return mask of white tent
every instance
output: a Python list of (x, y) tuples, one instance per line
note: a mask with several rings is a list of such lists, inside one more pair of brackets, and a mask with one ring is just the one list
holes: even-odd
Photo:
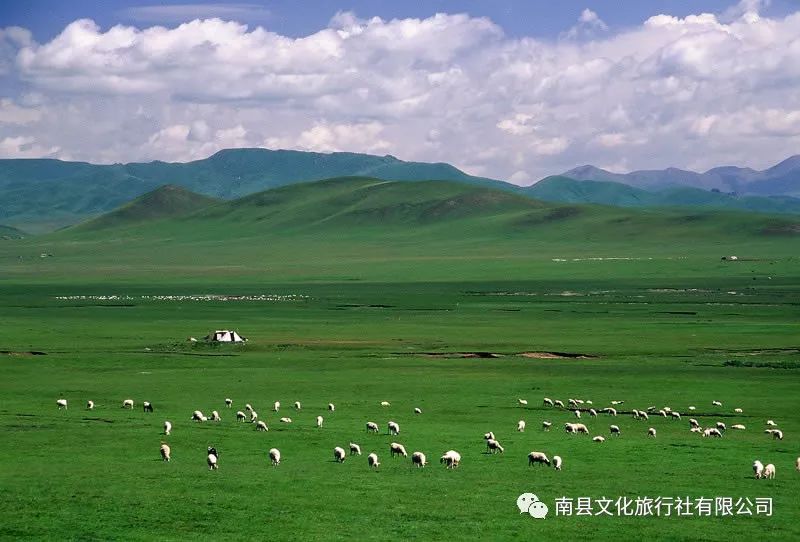
[(213, 342), (245, 342), (246, 339), (243, 339), (236, 331), (226, 330), (217, 330), (207, 336), (206, 340)]

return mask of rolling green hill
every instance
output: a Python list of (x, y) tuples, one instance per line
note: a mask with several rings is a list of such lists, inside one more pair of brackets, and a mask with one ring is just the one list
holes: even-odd
[(10, 226), (0, 225), (0, 240), (17, 239), (24, 238), (26, 234), (22, 231), (16, 228)]

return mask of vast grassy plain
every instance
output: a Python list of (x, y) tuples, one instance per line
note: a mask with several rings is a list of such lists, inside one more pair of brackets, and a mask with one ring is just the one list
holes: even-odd
[[(0, 309), (3, 323), (0, 390), (0, 496), (0, 537), (7, 539), (115, 540), (482, 539), (496, 540), (655, 539), (685, 540), (800, 539), (796, 459), (800, 453), (800, 275), (796, 235), (762, 235), (751, 225), (763, 219), (714, 214), (681, 221), (678, 215), (579, 210), (575, 219), (519, 222), (519, 209), (509, 230), (505, 215), (409, 223), (416, 216), (404, 206), (399, 226), (385, 227), (386, 212), (377, 221), (325, 220), (316, 230), (270, 231), (253, 214), (227, 214), (211, 227), (197, 217), (109, 232), (91, 231), (0, 242)], [(773, 516), (651, 517), (554, 516), (555, 498), (692, 497), (773, 498)], [(620, 416), (582, 419), (605, 443), (563, 433), (562, 424), (575, 418), (571, 412), (541, 406), (544, 397), (591, 399), (597, 409), (623, 399)], [(212, 347), (185, 341), (219, 328), (235, 328), (250, 341), (244, 346)], [(688, 431), (689, 404), (702, 425), (743, 423), (746, 431), (727, 431), (722, 439), (704, 439)], [(518, 514), (516, 498), (522, 492), (535, 492), (551, 509), (545, 521)], [(414, 470), (408, 459), (388, 457), (391, 440), (426, 453), (432, 465)], [(653, 416), (647, 423), (622, 412), (668, 405), (685, 416), (679, 421)], [(563, 471), (528, 466), (526, 456), (533, 449), (564, 458)], [(266, 434), (233, 418), (249, 402), (271, 428)], [(365, 455), (334, 464), (332, 448), (359, 442)], [(753, 480), (753, 459), (777, 465), (776, 480)], [(437, 460), (448, 448), (462, 452), (461, 468), (447, 471)], [(220, 410), (221, 423), (190, 423), (193, 410)], [(481, 435), (493, 430), (506, 453), (488, 455)], [(208, 444), (220, 450), (220, 470), (210, 473), (204, 461)], [(587, 357), (545, 359), (520, 356), (525, 352), (581, 353)], [(766, 419), (774, 419), (786, 436), (780, 442), (763, 433)], [(283, 464), (272, 469), (266, 452), (273, 446), (282, 450)], [(172, 462), (163, 464), (157, 451), (162, 440), (172, 446)], [(382, 467), (370, 472), (365, 456), (375, 450)], [(384, 434), (389, 419), (401, 424), (399, 438)], [(377, 421), (383, 434), (366, 434), (365, 422)], [(210, 300), (191, 297), (206, 294), (246, 297)], [(119, 407), (129, 396), (138, 403), (132, 412)], [(55, 409), (60, 396), (71, 402), (67, 412)], [(163, 420), (173, 421), (173, 435), (162, 435)], [(608, 435), (611, 422), (622, 427), (619, 439)], [(140, 410), (144, 400), (154, 403), (153, 415)], [(524, 434), (514, 431), (520, 418), (529, 424)], [(284, 405), (278, 415), (269, 409), (276, 399)], [(554, 423), (550, 433), (540, 430), (543, 419)], [(88, 398), (98, 405), (92, 413), (83, 409)], [(234, 398), (234, 410), (224, 409), (224, 397)], [(326, 417), (323, 428), (313, 426), (318, 413)], [(659, 431), (656, 440), (645, 436), (650, 425)], [(552, 219), (553, 209), (530, 210)], [(497, 357), (463, 357), (480, 351)], [(719, 260), (737, 253), (736, 263)]]

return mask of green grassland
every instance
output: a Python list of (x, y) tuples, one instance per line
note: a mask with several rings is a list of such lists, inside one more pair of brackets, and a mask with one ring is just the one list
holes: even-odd
[[(435, 182), (410, 193), (394, 184), (364, 179), (281, 189), (156, 220), (116, 220), (109, 228), (76, 228), (47, 236), (0, 241), (0, 309), (3, 324), (0, 390), (0, 496), (0, 538), (76, 540), (232, 540), (543, 539), (790, 540), (800, 538), (795, 459), (800, 453), (800, 272), (792, 218), (728, 213), (687, 213), (551, 205), (479, 189)], [(772, 497), (773, 517), (554, 517), (554, 499), (561, 497)], [(541, 406), (544, 397), (591, 399), (597, 408), (625, 399), (621, 411), (668, 405), (685, 415), (680, 422), (654, 416), (646, 423), (624, 415), (582, 419), (605, 443), (563, 433), (562, 424), (575, 418), (571, 412)], [(245, 346), (209, 346), (185, 341), (219, 328), (234, 328), (250, 339)], [(728, 431), (722, 439), (704, 439), (688, 431), (688, 405), (702, 425), (743, 423), (746, 431)], [(526, 490), (535, 493), (552, 508), (545, 521), (518, 514), (515, 498)], [(271, 428), (266, 434), (234, 421), (233, 411), (250, 402)], [(388, 457), (392, 440), (426, 453), (431, 465), (415, 470), (408, 459)], [(526, 466), (531, 449), (563, 457), (564, 471)], [(776, 480), (753, 480), (750, 464), (757, 458), (777, 466)], [(359, 442), (365, 455), (333, 463), (332, 448)], [(460, 468), (446, 471), (437, 458), (450, 448), (464, 456)], [(193, 410), (220, 410), (221, 423), (190, 422)], [(213, 443), (220, 450), (220, 470), (208, 472), (204, 449)], [(481, 435), (494, 431), (506, 453), (488, 455)], [(581, 353), (585, 358), (542, 359), (519, 356), (525, 352)], [(763, 433), (765, 420), (774, 419), (786, 436), (780, 442)], [(163, 440), (172, 446), (172, 462), (162, 463), (157, 450)], [(270, 468), (267, 450), (279, 447), (283, 464)], [(365, 456), (375, 450), (382, 467), (370, 472)], [(402, 426), (398, 438), (384, 434), (390, 418)], [(229, 296), (303, 296), (262, 301)], [(364, 432), (367, 420), (380, 424), (380, 436)], [(129, 396), (138, 402), (133, 412), (119, 407)], [(70, 400), (69, 411), (56, 410), (58, 397)], [(203, 294), (229, 295), (228, 300), (191, 298)], [(620, 438), (609, 437), (611, 422), (621, 426)], [(166, 419), (175, 425), (169, 438), (161, 433)], [(153, 402), (155, 414), (140, 411), (144, 400)], [(514, 431), (519, 418), (528, 421), (525, 433)], [(497, 357), (463, 357), (472, 352), (494, 353)], [(82, 408), (89, 398), (98, 405), (92, 413)], [(269, 409), (276, 399), (284, 405), (278, 415)], [(645, 437), (650, 425), (659, 431), (656, 440)], [(224, 409), (224, 397), (234, 398), (234, 410)], [(541, 431), (543, 420), (553, 421), (553, 431)], [(313, 427), (318, 413), (326, 418), (322, 428)], [(294, 424), (279, 424), (279, 416), (292, 416)]]

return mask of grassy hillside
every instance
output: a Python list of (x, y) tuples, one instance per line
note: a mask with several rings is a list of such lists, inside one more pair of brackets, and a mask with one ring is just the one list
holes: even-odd
[(23, 238), (26, 234), (22, 231), (16, 228), (10, 226), (0, 225), (0, 240), (17, 239)]

